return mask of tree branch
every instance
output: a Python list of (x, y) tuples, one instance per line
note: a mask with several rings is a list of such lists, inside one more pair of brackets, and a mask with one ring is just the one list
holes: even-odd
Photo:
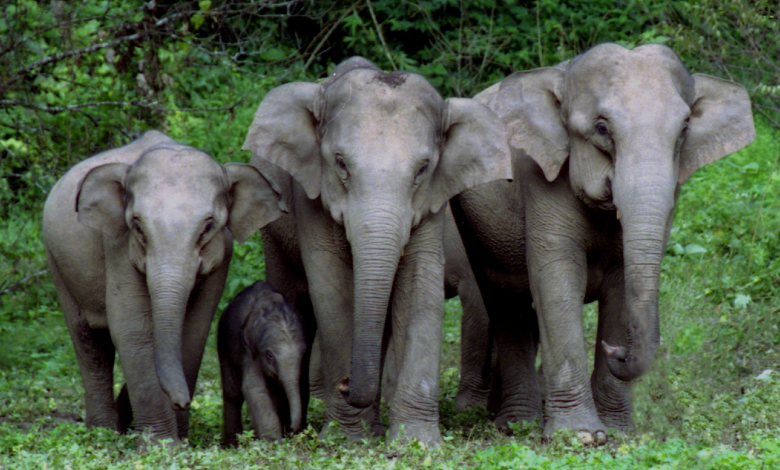
[[(121, 37), (111, 41), (102, 43), (79, 49), (62, 52), (45, 58), (34, 63), (24, 68), (15, 75), (0, 85), (0, 94), (2, 94), (14, 83), (33, 70), (37, 69), (51, 63), (60, 61), (69, 57), (86, 54), (92, 52), (102, 49), (112, 47), (122, 43), (136, 40), (147, 36), (155, 32), (153, 29), (145, 29), (145, 30), (134, 34)], [(162, 26), (174, 19), (183, 15), (183, 13), (178, 13), (162, 19), (153, 24), (156, 29)]]

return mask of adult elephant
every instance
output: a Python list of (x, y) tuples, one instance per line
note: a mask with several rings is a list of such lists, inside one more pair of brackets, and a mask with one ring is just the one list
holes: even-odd
[(398, 436), (402, 425), (405, 437), (414, 437), (431, 444), (441, 441), (438, 419), (439, 371), (443, 300), (442, 231), (446, 201), (460, 191), (484, 182), (512, 178), (504, 125), (489, 109), (470, 99), (443, 99), (421, 75), (405, 72), (385, 73), (363, 58), (354, 58), (342, 63), (325, 83), (291, 83), (271, 90), (260, 104), (243, 148), (252, 151), (252, 163), (279, 182), (291, 213), (264, 229), (267, 279), (303, 312), (313, 311), (317, 324), (324, 383), (326, 419), (338, 421), (343, 432), (352, 438), (365, 438), (363, 422), (373, 423), (377, 407), (384, 350), (392, 336), (398, 377), (398, 389), (390, 403), (390, 439)]
[[(84, 386), (87, 424), (125, 431), (134, 417), (136, 430), (150, 431), (156, 438), (180, 439), (187, 436), (189, 407), (211, 322), (221, 296), (235, 239), (241, 242), (261, 227), (279, 216), (284, 206), (275, 187), (250, 165), (234, 164), (220, 166), (206, 153), (179, 143), (155, 130), (126, 145), (97, 155), (74, 166), (56, 184), (46, 200), (43, 216), (43, 237), (50, 268), (76, 354)], [(113, 364), (118, 351), (127, 384), (114, 402)]]
[[(497, 182), (471, 189), (454, 198), (451, 204), (498, 341), (502, 396), (496, 424), (542, 417), (542, 398), (535, 370), (537, 345), (540, 341), (546, 394), (543, 418), (546, 436), (559, 429), (578, 430), (584, 442), (605, 443), (607, 428), (629, 429), (631, 421), (630, 383), (650, 368), (660, 339), (658, 312), (659, 271), (672, 224), (673, 212), (679, 188), (698, 168), (744, 147), (755, 138), (748, 95), (740, 85), (701, 74), (690, 74), (673, 51), (662, 45), (649, 45), (630, 50), (614, 44), (602, 44), (562, 65), (513, 74), (475, 98), (499, 114), (507, 127), (516, 179), (512, 183)], [(600, 302), (595, 367), (589, 381), (581, 318), (583, 302)]]

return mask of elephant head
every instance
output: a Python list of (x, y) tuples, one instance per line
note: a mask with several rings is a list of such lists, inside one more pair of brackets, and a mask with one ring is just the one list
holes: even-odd
[[(737, 84), (701, 74), (690, 75), (672, 49), (659, 45), (648, 45), (629, 50), (614, 44), (603, 44), (560, 66), (517, 73), (504, 80), (494, 95), (494, 107), (507, 125), (510, 146), (525, 151), (540, 167), (549, 182), (566, 177), (576, 197), (595, 210), (614, 211), (621, 224), (625, 283), (627, 345), (603, 345), (610, 370), (618, 379), (629, 380), (638, 377), (652, 364), (654, 351), (659, 343), (658, 298), (660, 264), (665, 250), (679, 187), (699, 168), (744, 147), (755, 138), (749, 99), (745, 89)], [(562, 168), (568, 168), (568, 172), (560, 175)]]
[(188, 409), (190, 401), (190, 391), (182, 368), (182, 332), (189, 298), (196, 281), (205, 277), (230, 259), (233, 239), (242, 242), (255, 231), (278, 217), (284, 209), (277, 190), (253, 166), (240, 164), (218, 165), (209, 155), (190, 147), (182, 145), (161, 134), (157, 144), (150, 147), (132, 164), (109, 163), (93, 168), (80, 183), (76, 204), (79, 222), (101, 231), (110, 244), (125, 243), (130, 263), (145, 279), (150, 298), (155, 364), (160, 385), (176, 410)]
[(270, 386), (278, 386), (284, 391), (277, 396), (286, 396), (288, 407), (276, 407), (289, 410), (289, 421), (290, 431), (296, 433), (302, 429), (302, 402), (300, 384), (303, 360), (307, 345), (302, 318), (296, 309), (278, 292), (267, 290), (255, 299), (254, 307), (251, 313), (247, 315), (242, 326), (242, 338), (247, 352)]
[(490, 110), (470, 99), (451, 98), (444, 101), (430, 83), (420, 75), (406, 72), (384, 73), (365, 59), (355, 57), (343, 63), (324, 83), (291, 83), (270, 91), (260, 105), (244, 145), (255, 157), (273, 163), (290, 174), (312, 200), (320, 199), (323, 208), (343, 227), (351, 248), (354, 278), (353, 332), (352, 355), (347, 401), (353, 406), (364, 408), (373, 403), (377, 395), (380, 379), (379, 369), (382, 336), (396, 269), (411, 233), (423, 220), (440, 211), (451, 197), (474, 185), (512, 176), (504, 125)]

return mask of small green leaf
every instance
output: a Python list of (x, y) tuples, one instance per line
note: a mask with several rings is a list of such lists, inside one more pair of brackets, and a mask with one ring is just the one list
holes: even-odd
[(193, 15), (190, 20), (193, 25), (197, 31), (201, 26), (202, 26), (205, 21), (205, 17), (203, 14), (199, 13), (194, 15)]
[(199, 1), (199, 6), (200, 10), (204, 12), (208, 12), (209, 11), (212, 4), (212, 1), (208, 0), (203, 0), (205, 1)]
[(735, 307), (743, 309), (747, 307), (752, 301), (751, 295), (740, 294), (736, 294), (735, 299), (734, 297), (733, 303)]
[(694, 244), (686, 245), (684, 251), (686, 256), (699, 256), (704, 254), (708, 251), (700, 245)]

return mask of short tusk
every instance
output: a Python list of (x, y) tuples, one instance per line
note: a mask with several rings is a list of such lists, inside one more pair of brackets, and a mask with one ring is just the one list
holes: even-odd
[(620, 220), (620, 213), (618, 209), (616, 212), (616, 216), (617, 220)]

